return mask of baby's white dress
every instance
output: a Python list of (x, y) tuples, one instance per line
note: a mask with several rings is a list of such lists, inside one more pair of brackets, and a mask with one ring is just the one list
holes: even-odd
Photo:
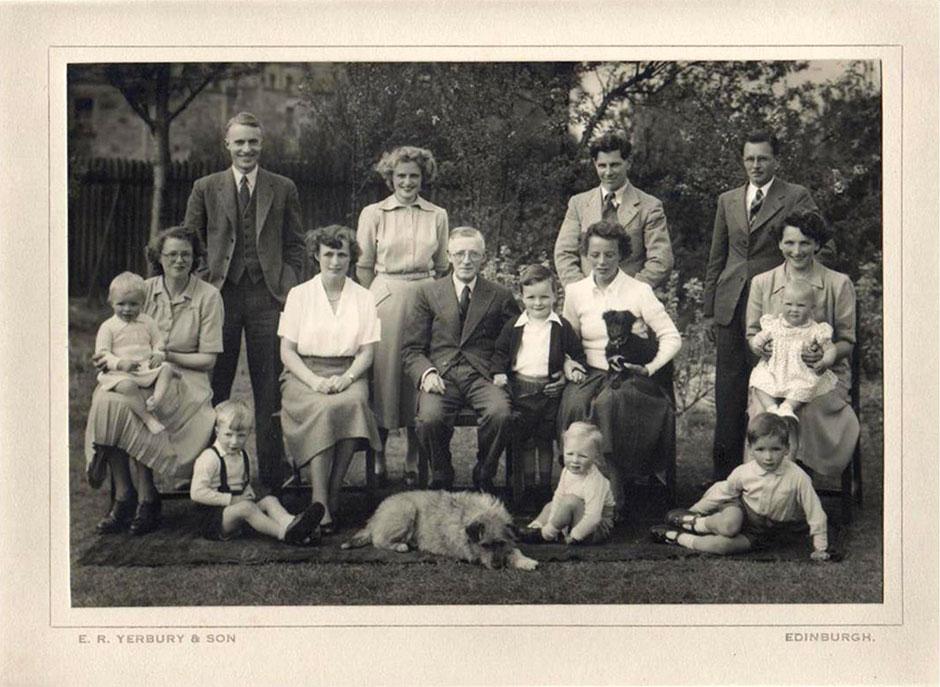
[(810, 320), (801, 326), (791, 326), (782, 315), (768, 315), (760, 317), (761, 331), (754, 337), (758, 342), (773, 341), (773, 351), (769, 360), (761, 359), (752, 371), (748, 384), (776, 398), (785, 398), (802, 402), (807, 402), (834, 389), (837, 383), (837, 377), (831, 369), (819, 375), (801, 359), (803, 348), (814, 343), (821, 345), (832, 340), (833, 330), (831, 325)]

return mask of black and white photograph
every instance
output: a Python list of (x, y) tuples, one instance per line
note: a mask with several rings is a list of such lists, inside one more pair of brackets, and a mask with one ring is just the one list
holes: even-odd
[[(250, 5), (255, 36), (232, 43), (237, 13), (193, 4), (185, 27), (172, 12), (79, 13), (87, 39), (58, 12), (30, 70), (40, 87), (28, 141), (4, 148), (4, 347), (17, 355), (4, 363), (3, 557), (28, 562), (3, 581), (4, 616), (23, 632), (0, 659), (1, 684), (51, 684), (77, 666), (84, 679), (111, 685), (121, 660), (143, 681), (179, 681), (189, 661), (204, 684), (216, 684), (226, 664), (251, 683), (359, 684), (914, 683), (936, 680), (937, 531), (936, 377), (937, 245), (937, 127), (914, 113), (936, 117), (937, 27), (865, 22), (822, 29), (819, 9), (771, 7), (796, 22), (783, 37), (747, 35), (745, 17), (688, 8), (687, 16), (731, 26), (726, 40), (671, 25), (658, 38), (590, 40), (604, 7), (562, 42), (562, 6), (528, 25), (533, 9), (443, 8), (404, 2), (439, 39), (410, 32), (408, 18), (381, 3), (341, 9), (317, 4), (335, 30), (284, 3), (292, 28)], [(17, 164), (41, 174), (33, 211), (10, 188)], [(476, 24), (502, 17), (519, 33), (488, 33)], [(910, 0), (905, 15), (938, 18), (936, 8)], [(8, 122), (23, 78), (0, 99)], [(42, 10), (5, 11), (33, 28)], [(16, 327), (14, 311), (37, 320), (29, 330)], [(154, 27), (174, 25), (174, 40), (161, 40)], [(847, 4), (833, 2), (833, 18), (852, 16)], [(132, 20), (149, 16), (156, 22), (146, 33)], [(387, 22), (388, 34), (355, 23)], [(107, 26), (136, 30), (110, 39)]]
[[(71, 588), (74, 606), (382, 604), (877, 603), (882, 600), (883, 416), (881, 66), (878, 60), (783, 61), (194, 63), (77, 63), (68, 65)], [(119, 332), (136, 322), (138, 332), (138, 349), (124, 347)], [(578, 587), (587, 565), (596, 584)], [(261, 572), (246, 587), (244, 565)]]

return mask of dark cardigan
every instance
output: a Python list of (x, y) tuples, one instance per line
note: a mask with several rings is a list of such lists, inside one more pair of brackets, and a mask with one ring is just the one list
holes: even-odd
[[(555, 322), (551, 322), (549, 357), (549, 376), (553, 376), (562, 371), (566, 355), (578, 362), (586, 366), (586, 359), (580, 339), (569, 322), (560, 315), (561, 327)], [(491, 374), (511, 374), (520, 346), (524, 327), (515, 325), (518, 318), (513, 318), (506, 322), (495, 343), (493, 356), (491, 360)]]

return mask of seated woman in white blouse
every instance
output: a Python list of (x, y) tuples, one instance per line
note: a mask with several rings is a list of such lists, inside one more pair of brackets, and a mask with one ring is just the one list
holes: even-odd
[[(581, 338), (588, 365), (585, 379), (580, 383), (569, 383), (564, 392), (559, 413), (559, 431), (563, 432), (573, 421), (588, 420), (597, 425), (603, 434), (606, 469), (616, 503), (616, 515), (622, 519), (625, 504), (624, 485), (648, 478), (662, 479), (674, 454), (675, 422), (671, 368), (668, 364), (681, 348), (681, 335), (650, 286), (629, 276), (619, 268), (620, 262), (629, 255), (630, 242), (619, 224), (601, 220), (588, 228), (582, 236), (581, 251), (593, 268), (589, 276), (566, 287), (563, 314)], [(632, 332), (649, 340), (656, 356), (646, 365), (626, 364), (631, 373), (616, 389), (606, 383), (608, 366), (605, 350), (608, 339), (603, 313), (612, 310), (628, 310), (637, 317)]]
[(289, 291), (277, 332), (281, 339), (280, 353), (284, 368), (281, 378), (283, 431), (291, 454), (301, 467), (311, 462), (312, 500), (323, 504), (326, 509), (321, 525), (322, 534), (334, 533), (341, 486), (353, 454), (366, 441), (375, 451), (381, 448), (375, 416), (370, 406), (367, 374), (373, 360), (375, 346), (380, 339), (380, 326), (372, 293), (345, 276), (360, 254), (355, 233), (347, 227), (333, 225), (308, 232), (305, 238), (307, 254), (318, 261), (321, 274)]

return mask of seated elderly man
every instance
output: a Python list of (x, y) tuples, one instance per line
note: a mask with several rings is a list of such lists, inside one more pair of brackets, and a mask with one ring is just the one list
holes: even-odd
[(506, 391), (493, 384), (490, 366), (495, 340), (506, 322), (521, 313), (509, 289), (484, 279), (479, 274), (485, 258), (485, 239), (476, 228), (458, 227), (449, 234), (448, 248), (453, 274), (434, 281), (421, 284), (404, 336), (402, 353), (405, 372), (420, 389), (416, 420), (416, 431), (422, 458), (429, 459), (432, 475), (430, 489), (450, 489), (453, 485), (454, 475), (450, 446), (456, 416), (462, 407), (469, 406), (479, 415), (477, 463), (473, 470), (474, 488), (491, 492), (499, 459), (511, 432), (511, 404)]

